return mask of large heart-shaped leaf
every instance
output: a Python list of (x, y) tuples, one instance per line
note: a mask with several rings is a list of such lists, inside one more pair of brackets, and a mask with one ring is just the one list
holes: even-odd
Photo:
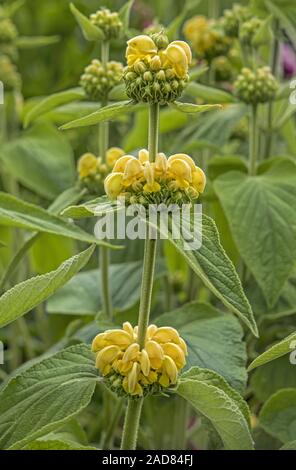
[(296, 224), (295, 220), (296, 202), (296, 166), (293, 162), (285, 160), (274, 164), (266, 173), (253, 177), (237, 172), (231, 172), (220, 177), (214, 182), (214, 187), (226, 214), (233, 237), (239, 251), (245, 263), (252, 273), (262, 290), (269, 306), (273, 306), (278, 299), (285, 283), (291, 274), (295, 264), (296, 254)]
[(207, 304), (195, 302), (185, 305), (173, 311), (162, 315), (154, 320), (159, 326), (165, 326), (169, 325), (177, 329), (186, 342), (188, 347), (187, 367), (197, 366), (213, 370), (225, 378), (233, 388), (243, 391), (245, 387), (247, 378), (246, 369), (246, 350), (245, 345), (242, 340), (243, 332), (239, 322), (231, 315), (222, 312)]
[(28, 131), (24, 132), (21, 136), (0, 147), (0, 158), (8, 172), (24, 185), (38, 194), (48, 199), (55, 199), (60, 193), (73, 185), (76, 177), (75, 172), (73, 154), (71, 147), (65, 137), (49, 124), (38, 124)]
[(181, 396), (191, 404), (198, 413), (200, 413), (210, 420), (220, 436), (227, 450), (253, 450), (253, 442), (246, 419), (241, 407), (241, 401), (237, 402), (236, 397), (216, 379), (212, 380), (210, 376), (197, 375), (190, 378), (181, 378), (175, 392)]
[(284, 443), (292, 442), (296, 439), (296, 388), (289, 388), (287, 389), (283, 389), (271, 396), (267, 402), (264, 405), (260, 412), (259, 419), (260, 424), (265, 430), (269, 434), (277, 438)]
[(95, 385), (98, 379), (97, 372), (94, 366), (94, 356), (86, 345), (75, 345), (39, 362), (12, 379), (0, 393), (0, 449), (21, 449), (27, 444), (57, 428), (84, 409), (90, 401), (94, 391)]
[(38, 305), (49, 297), (73, 277), (81, 269), (86, 265), (94, 251), (94, 245), (83, 252), (70, 258), (63, 263), (55, 270), (45, 274), (24, 281), (16, 285), (0, 297), (0, 327), (4, 326), (28, 312), (33, 308)]

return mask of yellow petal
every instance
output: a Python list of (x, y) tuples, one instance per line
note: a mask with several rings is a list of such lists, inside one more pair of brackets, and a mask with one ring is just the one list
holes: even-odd
[(108, 343), (117, 345), (121, 348), (125, 348), (129, 346), (130, 345), (132, 340), (130, 336), (127, 332), (120, 329), (116, 329), (112, 330), (107, 330), (105, 333), (105, 338)]
[(123, 330), (127, 332), (130, 336), (132, 340), (134, 337), (134, 330), (131, 324), (129, 323), (131, 322), (124, 322), (123, 325)]
[(120, 352), (120, 348), (118, 346), (112, 345), (106, 347), (100, 351), (97, 355), (96, 360), (96, 367), (102, 371), (105, 367), (107, 365), (111, 363), (115, 360), (117, 356)]
[(179, 343), (180, 335), (179, 337), (178, 331), (171, 327), (160, 327), (153, 336), (153, 340), (162, 343), (173, 342), (177, 344)]
[(150, 362), (148, 354), (146, 350), (144, 348), (141, 352), (140, 359), (141, 370), (145, 376), (148, 376), (150, 371)]
[(130, 155), (125, 155), (121, 157), (115, 162), (115, 164), (113, 168), (113, 172), (115, 172), (124, 173), (126, 166), (129, 161), (133, 159), (136, 160), (136, 159), (134, 156)]
[(158, 369), (161, 367), (164, 356), (164, 355), (163, 351), (161, 347), (156, 341), (151, 341), (151, 340), (146, 342), (145, 346), (145, 350), (146, 350), (149, 357), (150, 363), (152, 368), (154, 369)]
[(85, 153), (87, 154), (82, 155), (79, 160), (78, 163), (78, 170), (80, 178), (84, 178), (88, 176), (93, 175), (96, 173), (97, 169), (98, 160), (94, 154), (90, 153)]
[(169, 342), (162, 345), (163, 350), (165, 354), (166, 355), (172, 358), (176, 365), (178, 369), (182, 369), (185, 365), (186, 362), (184, 353), (180, 346), (179, 346), (174, 343)]
[(172, 358), (166, 355), (165, 355), (163, 363), (163, 366), (162, 366), (165, 373), (169, 378), (171, 383), (174, 384), (177, 382), (178, 372), (176, 365)]
[(108, 149), (106, 153), (106, 160), (109, 167), (113, 168), (114, 165), (117, 160), (121, 157), (125, 155), (125, 154), (124, 150), (118, 147), (112, 147)]
[(154, 42), (149, 35), (139, 35), (127, 41), (128, 46), (128, 50), (133, 52), (135, 51), (144, 54), (150, 54), (157, 53), (157, 48)]
[(131, 160), (127, 162), (124, 173), (123, 178), (124, 182), (126, 180), (131, 181), (135, 179), (141, 175), (143, 171), (143, 168), (140, 162), (136, 159), (131, 159)]
[(166, 374), (162, 374), (159, 379), (159, 381), (160, 385), (166, 388), (167, 387), (170, 385), (170, 381), (168, 376)]
[(143, 164), (147, 162), (149, 162), (149, 154), (148, 150), (144, 149), (141, 149), (138, 153), (139, 161)]
[(196, 168), (192, 175), (192, 184), (193, 186), (198, 192), (203, 193), (206, 185), (206, 178), (205, 174), (201, 168), (197, 167)]
[(145, 184), (143, 188), (144, 192), (148, 193), (152, 193), (159, 192), (161, 188), (160, 184), (157, 182), (152, 183), (154, 184)]
[(183, 351), (186, 357), (188, 355), (188, 351), (187, 346), (184, 340), (182, 339), (184, 338), (179, 337), (179, 345)]
[(182, 48), (181, 46), (170, 44), (165, 51), (167, 59), (168, 59), (175, 71), (176, 75), (180, 78), (184, 77), (186, 74), (188, 70), (188, 62), (186, 54)]
[(105, 179), (104, 184), (104, 188), (107, 195), (110, 199), (116, 199), (119, 195), (121, 192), (123, 188), (123, 177), (122, 173), (110, 173)]
[(179, 159), (175, 159), (170, 161), (169, 164), (169, 170), (176, 179), (185, 180), (189, 182), (193, 181), (192, 180), (192, 172), (190, 167), (188, 163), (183, 159)]
[(157, 330), (157, 326), (154, 324), (150, 324), (147, 329), (146, 337), (148, 341), (149, 340), (150, 340), (153, 335)]
[(161, 175), (165, 175), (168, 165), (168, 161), (164, 153), (158, 153), (155, 160), (155, 172)]
[(190, 64), (192, 61), (192, 54), (190, 46), (184, 41), (174, 41), (169, 45), (176, 45), (182, 48), (186, 55), (188, 64)]
[(93, 352), (96, 352), (108, 345), (108, 344), (105, 338), (105, 332), (97, 335), (94, 339), (92, 343), (92, 347), (91, 348)]
[(177, 160), (176, 159), (185, 161), (190, 167), (193, 173), (196, 169), (196, 166), (194, 161), (189, 155), (181, 153), (172, 155), (168, 158), (168, 162), (169, 164), (175, 160)]
[(139, 364), (135, 362), (133, 365), (132, 370), (129, 372), (128, 377), (128, 393), (132, 394), (135, 391), (139, 376), (140, 370), (140, 366)]
[(138, 356), (140, 351), (140, 348), (138, 343), (133, 343), (127, 348), (123, 356), (123, 363), (124, 363), (135, 360)]

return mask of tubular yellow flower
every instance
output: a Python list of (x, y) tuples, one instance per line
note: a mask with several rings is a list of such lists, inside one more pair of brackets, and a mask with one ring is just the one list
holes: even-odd
[(110, 173), (105, 180), (104, 185), (105, 191), (108, 197), (112, 200), (116, 199), (119, 195), (121, 192), (123, 188), (123, 177), (122, 173)]
[(123, 183), (126, 187), (130, 185), (134, 182), (140, 177), (142, 176), (143, 172), (143, 167), (139, 161), (139, 160), (135, 159), (130, 159), (126, 164), (123, 176)]
[(124, 172), (127, 164), (131, 159), (135, 159), (135, 157), (131, 155), (125, 155), (121, 157), (115, 162), (113, 169), (113, 172), (117, 172), (122, 173)]
[(192, 18), (185, 22), (183, 30), (184, 34), (186, 38), (193, 42), (202, 32), (208, 28), (208, 21), (206, 17), (202, 16), (196, 16)]
[(181, 154), (177, 154), (171, 155), (168, 159), (168, 164), (169, 164), (175, 160), (182, 160), (186, 162), (190, 167), (192, 171), (195, 171), (196, 167), (194, 162), (192, 158), (186, 154), (179, 153)]
[(149, 162), (149, 154), (148, 150), (144, 149), (141, 149), (138, 154), (139, 158), (139, 161), (143, 164), (147, 162)]
[(95, 155), (91, 153), (84, 153), (80, 158), (78, 162), (78, 169), (79, 175), (81, 179), (87, 177), (91, 175), (95, 175), (97, 170), (97, 159)]
[(168, 166), (168, 162), (166, 157), (164, 153), (158, 153), (155, 160), (155, 164), (154, 169), (155, 167), (155, 172), (156, 176), (163, 177), (166, 175), (167, 170)]
[(160, 191), (161, 188), (159, 183), (156, 182), (154, 178), (154, 165), (149, 162), (147, 162), (144, 167), (143, 172), (145, 178), (147, 182), (144, 186), (144, 188), (143, 186), (144, 192), (151, 193)]
[(120, 354), (120, 349), (119, 347), (114, 345), (110, 345), (101, 350), (97, 355), (96, 362), (96, 367), (101, 370), (102, 375), (106, 375), (110, 372), (111, 366), (111, 364), (118, 355), (119, 352)]
[(128, 66), (132, 66), (136, 61), (140, 61), (142, 59), (151, 60), (152, 57), (157, 54), (157, 48), (153, 40), (149, 36), (145, 35), (140, 35), (131, 39), (127, 42), (128, 46), (127, 48), (126, 55)]
[(204, 173), (201, 168), (196, 167), (194, 172), (192, 174), (192, 184), (195, 189), (200, 193), (203, 193), (206, 185), (206, 177)]
[(170, 162), (169, 163), (169, 172), (177, 181), (181, 183), (184, 181), (186, 186), (187, 182), (188, 183), (192, 182), (192, 172), (190, 167), (188, 163), (182, 159), (175, 159)]
[(174, 70), (177, 76), (177, 77), (182, 78), (187, 74), (188, 70), (188, 60), (185, 52), (183, 48), (178, 45), (171, 43), (164, 52), (165, 57), (166, 57)]
[(108, 386), (120, 396), (126, 395), (138, 397), (149, 394), (158, 393), (165, 387), (176, 384), (179, 372), (184, 366), (187, 353), (186, 345), (174, 328), (168, 327), (158, 327), (154, 325), (148, 326), (144, 345), (141, 349), (138, 340), (138, 332), (137, 327), (132, 327), (127, 321), (121, 329), (108, 330), (97, 335), (93, 341), (92, 350), (97, 353), (96, 365)]
[(113, 168), (114, 165), (117, 160), (121, 157), (125, 155), (125, 154), (124, 150), (118, 147), (112, 147), (108, 149), (106, 153), (106, 160), (109, 167)]

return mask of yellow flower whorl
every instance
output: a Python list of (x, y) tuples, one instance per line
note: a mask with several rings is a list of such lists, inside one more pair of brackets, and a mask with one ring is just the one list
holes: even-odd
[(188, 73), (188, 68), (192, 59), (191, 51), (189, 45), (183, 41), (174, 41), (168, 44), (168, 38), (162, 33), (150, 36), (146, 35), (140, 35), (128, 40), (126, 52), (127, 66), (124, 73), (124, 79), (128, 96), (135, 101), (164, 104), (176, 100), (181, 94), (184, 89), (189, 78)]
[(148, 394), (159, 393), (161, 389), (176, 385), (179, 373), (186, 363), (187, 347), (185, 342), (174, 328), (168, 327), (158, 327), (154, 325), (150, 325), (147, 330), (144, 348), (140, 349), (138, 342), (138, 327), (133, 328), (129, 322), (124, 322), (122, 329), (108, 330), (97, 335), (94, 339), (92, 345), (92, 351), (96, 353), (96, 366), (106, 381), (110, 388), (120, 396), (125, 395), (140, 397)]
[(198, 198), (199, 194), (203, 193), (206, 185), (206, 178), (204, 173), (195, 163), (191, 157), (185, 154), (176, 154), (171, 156), (167, 159), (163, 153), (158, 153), (155, 162), (150, 162), (148, 151), (144, 149), (139, 151), (138, 158), (131, 155), (123, 155), (116, 162), (111, 173), (107, 177), (104, 183), (105, 191), (108, 197), (113, 200), (119, 197), (124, 199), (127, 204), (140, 203), (144, 205), (166, 203), (166, 204), (175, 203), (181, 204), (185, 202), (189, 203)]

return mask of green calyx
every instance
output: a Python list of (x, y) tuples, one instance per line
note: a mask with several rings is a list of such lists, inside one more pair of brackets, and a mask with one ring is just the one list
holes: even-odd
[(239, 37), (242, 43), (250, 47), (254, 45), (254, 39), (257, 33), (259, 28), (261, 27), (263, 22), (258, 18), (255, 17), (243, 23), (240, 28)]
[(95, 101), (99, 101), (108, 97), (108, 93), (117, 85), (119, 84), (122, 78), (123, 68), (122, 64), (118, 62), (112, 61), (107, 63), (105, 68), (100, 61), (95, 59), (86, 67), (82, 75), (80, 80), (80, 84), (83, 88), (88, 98)]
[(0, 56), (0, 81), (3, 83), (5, 91), (10, 91), (19, 90), (21, 87), (21, 78), (14, 64), (13, 64), (8, 56), (2, 55), (4, 56)]
[(141, 385), (142, 390), (143, 394), (141, 395), (131, 395), (126, 392), (123, 387), (123, 381), (124, 377), (120, 374), (113, 371), (111, 373), (104, 377), (104, 382), (107, 387), (120, 398), (128, 398), (133, 400), (137, 400), (141, 398), (145, 397), (149, 395), (161, 395), (167, 392), (169, 389), (162, 387), (158, 382), (150, 383), (152, 384)]
[(240, 24), (250, 18), (250, 13), (247, 7), (238, 4), (234, 4), (232, 9), (225, 10), (222, 19), (222, 23), (225, 33), (230, 37), (239, 37)]
[(278, 83), (271, 71), (270, 67), (262, 67), (254, 71), (248, 68), (243, 68), (234, 85), (234, 91), (237, 97), (242, 101), (248, 104), (255, 104), (267, 102), (273, 99), (278, 88)]
[(101, 8), (95, 13), (90, 15), (90, 20), (94, 25), (98, 27), (103, 31), (105, 39), (109, 40), (118, 38), (122, 34), (123, 28), (123, 24), (117, 12), (112, 12), (106, 8)]
[(211, 65), (212, 65), (215, 75), (215, 80), (218, 81), (227, 81), (231, 79), (233, 74), (233, 68), (231, 63), (229, 59), (225, 56), (219, 56), (214, 59), (213, 60)]
[(12, 21), (8, 18), (2, 18), (4, 17), (0, 18), (0, 43), (11, 43), (17, 38), (18, 34), (17, 30), (15, 26)]
[(159, 64), (154, 64), (152, 60), (149, 65), (143, 61), (140, 61), (132, 67), (127, 67), (124, 72), (123, 77), (126, 86), (126, 90), (128, 97), (137, 102), (143, 102), (153, 104), (157, 103), (161, 105), (174, 101), (180, 97), (186, 86), (189, 79), (188, 75), (181, 79), (176, 76), (173, 69), (161, 69)]

